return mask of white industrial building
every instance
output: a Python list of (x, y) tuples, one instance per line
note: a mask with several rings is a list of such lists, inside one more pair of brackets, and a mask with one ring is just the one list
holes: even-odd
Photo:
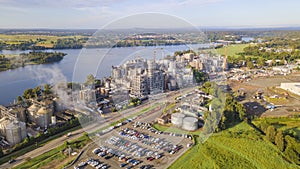
[(281, 83), (280, 88), (281, 88), (288, 91), (298, 95), (300, 95), (300, 82), (296, 83)]

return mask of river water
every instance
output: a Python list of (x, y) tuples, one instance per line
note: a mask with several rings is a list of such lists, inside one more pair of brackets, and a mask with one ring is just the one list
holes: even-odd
[[(116, 48), (110, 49), (106, 48), (80, 49), (54, 50), (58, 52), (62, 52), (68, 54), (60, 62), (56, 63), (37, 65), (29, 65), (11, 70), (0, 72), (0, 105), (8, 105), (14, 102), (17, 96), (21, 95), (25, 89), (31, 88), (48, 83), (52, 84), (63, 80), (67, 81), (80, 82), (84, 82), (87, 75), (92, 74), (99, 78), (110, 76), (111, 66), (115, 66), (120, 64), (129, 59), (139, 56), (145, 58), (153, 58), (154, 56), (158, 59), (169, 54), (172, 55), (175, 51), (191, 49), (197, 49), (198, 47), (209, 46), (207, 45), (200, 44), (198, 45), (193, 45), (185, 46), (187, 45), (171, 46), (149, 47), (136, 47)], [(26, 52), (30, 51), (12, 51), (2, 50), (0, 54), (16, 54)], [(52, 49), (47, 51), (53, 51)]]

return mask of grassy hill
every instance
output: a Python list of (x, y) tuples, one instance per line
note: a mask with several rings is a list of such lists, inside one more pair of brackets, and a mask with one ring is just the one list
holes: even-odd
[(199, 143), (194, 146), (174, 163), (170, 167), (170, 169), (176, 169), (197, 168), (202, 169), (207, 168), (236, 169), (234, 168), (244, 169), (258, 169), (256, 168), (262, 169), (277, 168), (294, 169), (299, 168), (296, 164), (292, 164), (285, 160), (284, 155), (274, 145), (269, 142), (264, 140), (264, 136), (247, 124), (246, 123), (242, 123), (232, 128), (216, 134), (212, 136), (205, 142), (203, 144)]

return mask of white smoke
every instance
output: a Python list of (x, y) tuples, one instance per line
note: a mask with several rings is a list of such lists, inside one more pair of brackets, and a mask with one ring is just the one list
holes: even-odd
[(48, 68), (42, 67), (38, 67), (32, 70), (31, 71), (36, 80), (43, 84), (50, 84), (51, 87), (52, 85), (52, 89), (51, 89), (55, 95), (59, 98), (65, 107), (69, 108), (73, 107), (73, 104), (72, 99), (70, 94), (68, 94), (67, 82), (68, 82), (66, 77), (65, 76), (57, 66), (54, 66), (50, 67), (46, 67)]

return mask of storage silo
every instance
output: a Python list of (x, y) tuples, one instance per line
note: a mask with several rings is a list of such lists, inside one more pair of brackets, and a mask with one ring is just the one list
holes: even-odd
[(43, 107), (39, 109), (37, 113), (37, 115), (36, 124), (43, 128), (49, 126), (49, 125), (51, 122), (52, 111), (51, 110), (44, 107)]
[(21, 131), (21, 140), (25, 139), (27, 136), (26, 123), (23, 122), (19, 122), (19, 124)]
[(6, 126), (6, 140), (11, 144), (9, 145), (14, 145), (21, 142), (26, 136), (27, 135), (26, 128), (26, 124), (23, 122), (13, 121), (15, 122), (12, 122)]
[(198, 129), (198, 119), (194, 117), (186, 117), (183, 119), (183, 123), (182, 127), (184, 130), (193, 131), (197, 129)]
[(181, 127), (183, 122), (183, 117), (184, 119), (185, 115), (181, 113), (173, 113), (171, 116), (171, 123), (179, 127)]
[(36, 120), (36, 114), (39, 109), (39, 106), (33, 103), (28, 109), (28, 115), (29, 119), (31, 122), (35, 122)]

